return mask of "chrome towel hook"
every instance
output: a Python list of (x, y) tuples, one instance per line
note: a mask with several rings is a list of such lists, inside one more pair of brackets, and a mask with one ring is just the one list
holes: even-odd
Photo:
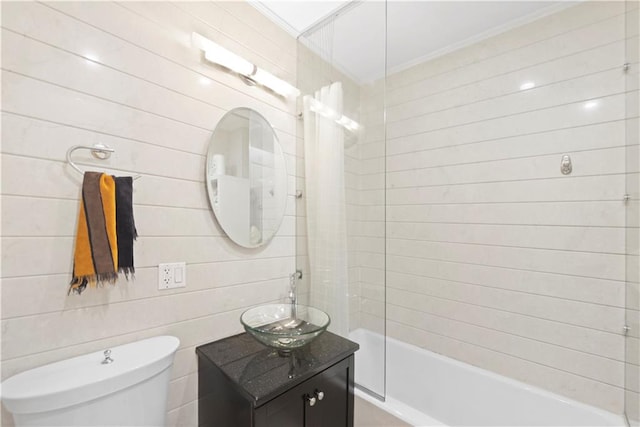
[(562, 174), (567, 175), (571, 174), (572, 172), (572, 161), (569, 155), (567, 154), (566, 154), (562, 156), (560, 169)]

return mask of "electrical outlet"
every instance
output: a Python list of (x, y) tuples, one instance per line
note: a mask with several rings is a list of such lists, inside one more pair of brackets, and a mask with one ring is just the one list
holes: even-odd
[(178, 262), (176, 263), (161, 263), (158, 267), (158, 289), (162, 290), (180, 287), (186, 287), (186, 266), (184, 262)]

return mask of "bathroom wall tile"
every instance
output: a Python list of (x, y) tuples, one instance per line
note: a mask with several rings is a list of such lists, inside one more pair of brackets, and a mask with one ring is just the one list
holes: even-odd
[(389, 315), (396, 318), (398, 322), (414, 327), (471, 344), (485, 347), (517, 357), (524, 358), (543, 365), (559, 369), (619, 387), (623, 387), (623, 380), (624, 362), (610, 359), (573, 350), (557, 345), (552, 345), (535, 340), (528, 339), (463, 322), (458, 322), (412, 310), (408, 310), (390, 304), (389, 309)]
[(525, 183), (527, 191), (522, 191), (524, 183), (517, 181), (509, 181), (481, 183), (470, 183), (465, 185), (387, 189), (387, 202), (392, 205), (409, 204), (417, 205), (434, 204), (502, 203), (558, 202), (577, 201), (618, 201), (623, 193), (625, 177), (622, 173), (618, 175), (609, 175), (531, 180)]
[(3, 293), (8, 301), (20, 301), (20, 303), (4, 303), (2, 307), (2, 319), (89, 307), (96, 307), (105, 304), (201, 290), (234, 286), (245, 283), (259, 282), (274, 279), (288, 280), (288, 276), (294, 268), (294, 260), (290, 257), (238, 261), (192, 264), (187, 266), (188, 287), (158, 291), (157, 286), (157, 266), (145, 267), (137, 267), (135, 277), (128, 281), (121, 279), (116, 286), (99, 287), (84, 296), (68, 298), (66, 292), (72, 273), (41, 276), (31, 276), (3, 279)]
[(353, 237), (352, 242), (353, 246), (358, 250), (364, 250), (382, 253), (385, 247), (385, 239), (382, 237), (358, 237)]
[(386, 333), (386, 324), (385, 320), (378, 312), (374, 315), (367, 313), (360, 312), (360, 325), (361, 327), (377, 333), (382, 335)]
[[(384, 189), (386, 185), (386, 181), (387, 177), (384, 172), (378, 171), (368, 174), (360, 174), (360, 182), (359, 186), (360, 190), (364, 191), (371, 190), (377, 190)], [(382, 204), (382, 199), (376, 199), (379, 200)], [(380, 195), (378, 192), (378, 198)]]
[(519, 225), (546, 225), (569, 226), (602, 226), (623, 224), (625, 220), (625, 212), (620, 207), (619, 200), (589, 202), (581, 201), (572, 202), (564, 201), (546, 202), (542, 201), (525, 203), (496, 202), (489, 204), (482, 203), (403, 205), (392, 205), (387, 208), (387, 217), (390, 222), (410, 222), (430, 224), (439, 223), (463, 223), (486, 224)]
[[(634, 338), (640, 338), (640, 332), (637, 327), (640, 323), (640, 311), (634, 309), (627, 304), (626, 317), (625, 315), (627, 325), (632, 326), (628, 332), (628, 336)], [(628, 295), (631, 297), (633, 295)]]
[[(301, 141), (296, 135), (295, 102), (243, 83), (238, 77), (202, 62), (201, 53), (189, 44), (191, 31), (202, 32), (294, 84), (296, 73), (296, 41), (252, 8), (212, 3), (33, 3), (3, 3), (2, 195), (3, 199), (2, 379), (32, 367), (156, 335), (171, 334), (181, 339), (172, 374), (169, 425), (197, 425), (195, 346), (243, 331), (238, 316), (251, 305), (285, 300), (289, 274), (295, 269), (296, 171)], [(229, 241), (212, 215), (204, 183), (204, 161), (212, 130), (224, 113), (238, 106), (255, 108), (271, 122), (286, 154), (289, 174), (286, 218), (273, 241), (266, 248), (251, 250), (239, 248)], [(117, 150), (108, 161), (98, 161), (78, 150), (73, 158), (85, 168), (102, 170), (119, 175), (142, 174), (134, 186), (134, 208), (139, 236), (135, 246), (136, 280), (88, 290), (82, 296), (68, 295), (81, 177), (66, 164), (66, 150), (72, 145), (105, 143)], [(157, 290), (157, 263), (187, 261), (188, 287), (166, 291)]]
[(377, 120), (374, 124), (365, 123), (365, 124), (361, 138), (361, 142), (363, 145), (380, 143), (385, 141), (385, 128), (384, 124)]
[(153, 260), (157, 258), (161, 262), (167, 262), (171, 259), (178, 259), (181, 255), (195, 263), (200, 262), (229, 261), (243, 259), (251, 259), (270, 258), (278, 256), (294, 256), (294, 250), (293, 245), (294, 237), (274, 237), (270, 244), (259, 252), (238, 247), (227, 238), (221, 238), (213, 237), (209, 238), (189, 237), (179, 239), (185, 242), (185, 248), (177, 248), (171, 247), (164, 250), (159, 249), (158, 246), (163, 244), (163, 238), (150, 238), (140, 241), (140, 265), (153, 265)]
[[(46, 6), (35, 3), (12, 4), (4, 9), (5, 27), (22, 34), (41, 40), (82, 57), (88, 55), (96, 62), (154, 83), (227, 110), (239, 105), (247, 106), (260, 110), (278, 128), (293, 134), (291, 124), (286, 118), (282, 119), (271, 112), (286, 111), (293, 107), (282, 99), (257, 88), (252, 88), (240, 83), (238, 78), (201, 62), (200, 52), (190, 46), (190, 32), (184, 30), (167, 31), (164, 26), (160, 27), (143, 17), (113, 3), (98, 4), (89, 9), (73, 4), (64, 5), (53, 2)], [(160, 2), (153, 10), (170, 10), (171, 22), (176, 22), (183, 16), (178, 8)], [(23, 16), (30, 16), (35, 20), (58, 23), (51, 26), (33, 26)], [(75, 36), (79, 33), (86, 35), (81, 40)]]
[(632, 64), (637, 63), (640, 58), (640, 38), (636, 37), (632, 37), (627, 40), (626, 47), (626, 57), (630, 62)]
[(388, 136), (395, 137), (454, 126), (533, 111), (571, 103), (585, 101), (624, 92), (625, 81), (624, 76), (620, 74), (619, 66), (610, 70), (597, 73), (546, 86), (532, 88), (526, 91), (520, 91), (502, 96), (495, 96), (490, 99), (466, 103), (462, 105), (439, 110), (425, 114), (394, 122), (388, 123)]
[(360, 296), (369, 299), (379, 301), (384, 303), (385, 299), (385, 288), (380, 285), (373, 285), (369, 283), (362, 282)]
[[(64, 163), (64, 168), (75, 174), (66, 163), (66, 153), (69, 148), (69, 141), (81, 141), (83, 145), (105, 144), (115, 150), (107, 160), (97, 160), (86, 149), (73, 152), (73, 160), (86, 170), (112, 168), (119, 175), (130, 174), (134, 172), (143, 175), (153, 175), (197, 181), (203, 180), (206, 151), (201, 154), (186, 152), (179, 147), (173, 148), (153, 146), (145, 142), (112, 136), (102, 133), (76, 127), (8, 113), (2, 113), (2, 120), (5, 125), (2, 130), (4, 144), (2, 148), (3, 153), (45, 160), (56, 160)], [(45, 139), (48, 144), (41, 144)]]
[(385, 309), (384, 301), (380, 301), (363, 297), (361, 300), (361, 312), (381, 317), (384, 317)]
[[(288, 55), (293, 56), (295, 61), (296, 42), (294, 38), (285, 30), (277, 26), (272, 25), (270, 19), (254, 8), (252, 4), (243, 2), (222, 2), (214, 4), (218, 7), (227, 11), (236, 18), (240, 18), (236, 22), (244, 23), (247, 27), (230, 26), (229, 31), (243, 31), (247, 28), (256, 29), (262, 37), (266, 38), (281, 48), (282, 52)], [(253, 46), (253, 39), (251, 44)]]
[[(556, 178), (560, 176), (558, 164), (563, 155), (557, 154), (551, 155), (481, 162), (477, 163), (445, 165), (437, 167), (427, 167), (420, 169), (410, 169), (405, 167), (400, 171), (390, 173), (387, 180), (387, 185), (392, 188), (399, 188), (429, 186), (470, 184), (475, 183), (531, 180), (549, 178)], [(625, 173), (624, 161), (627, 150), (624, 146), (615, 148), (570, 153), (573, 164), (581, 168), (571, 175), (575, 177), (590, 175), (620, 174)]]
[(630, 421), (631, 425), (638, 425), (640, 422), (640, 404), (637, 403), (640, 399), (640, 393), (635, 392), (626, 390), (625, 393), (625, 401), (628, 402), (626, 408), (626, 413)]
[[(402, 312), (398, 307), (421, 311), (439, 317), (482, 327), (565, 347), (614, 360), (624, 361), (624, 343), (622, 338), (614, 332), (601, 331), (580, 325), (566, 323), (550, 315), (530, 313), (517, 307), (492, 307), (472, 298), (466, 299), (448, 295), (444, 292), (431, 291), (431, 286), (427, 286), (420, 292), (406, 291), (410, 284), (404, 287), (395, 281), (395, 274), (390, 274), (390, 286), (388, 296), (389, 303), (395, 306), (395, 310), (389, 307), (389, 312)], [(410, 324), (407, 320), (398, 318), (397, 321)], [(422, 302), (422, 307), (418, 306), (418, 301)], [(553, 313), (552, 309), (547, 312)]]
[[(222, 261), (228, 261), (251, 258), (256, 259), (278, 256), (294, 256), (293, 237), (275, 237), (267, 248), (257, 256), (252, 251), (237, 247), (225, 237), (208, 237), (177, 236), (173, 237), (141, 237), (136, 241), (137, 261), (138, 266), (152, 266), (164, 262), (180, 259), (195, 263)], [(74, 237), (37, 237), (35, 238), (4, 238), (2, 242), (3, 253), (2, 257), (4, 268), (2, 273), (4, 277), (23, 277), (30, 273), (43, 275), (61, 273), (71, 271)], [(27, 260), (35, 256), (40, 260), (39, 264), (25, 271), (24, 264)], [(176, 246), (175, 242), (185, 242), (183, 247)]]
[[(527, 247), (541, 249), (556, 249), (561, 250), (625, 254), (625, 231), (621, 225), (617, 227), (600, 227), (584, 228), (553, 226), (538, 226), (516, 225), (508, 227), (504, 225), (476, 224), (439, 224), (436, 228), (432, 224), (405, 222), (393, 222), (388, 224), (387, 237), (400, 239), (438, 241), (456, 243), (485, 244), (514, 247)], [(508, 233), (503, 232), (508, 229)]]
[[(180, 293), (169, 295), (110, 304), (106, 309), (102, 306), (4, 320), (2, 325), (3, 353), (5, 358), (10, 359), (44, 351), (61, 346), (70, 346), (88, 341), (128, 333), (132, 327), (138, 330), (154, 328), (204, 316), (212, 312), (223, 312), (254, 305), (277, 299), (285, 299), (288, 280), (281, 279), (265, 282), (243, 284), (229, 288)], [(61, 333), (52, 334), (48, 328), (37, 327), (44, 324), (49, 326), (54, 331), (66, 331), (73, 328), (74, 324), (84, 324), (83, 328), (72, 335)], [(34, 331), (27, 336), (22, 332), (25, 330)], [(142, 319), (139, 313), (145, 313)]]
[(437, 140), (424, 139), (424, 143), (418, 150), (405, 153), (392, 153), (387, 158), (387, 167), (390, 172), (390, 178), (393, 179), (394, 171), (450, 165), (458, 165), (507, 159), (525, 158), (545, 155), (587, 151), (618, 147), (624, 137), (625, 123), (621, 120), (611, 122), (599, 123), (581, 127), (557, 130), (529, 135), (524, 135), (477, 142), (469, 144), (453, 144), (441, 146), (436, 146)]
[[(394, 290), (387, 295), (390, 301), (392, 296), (398, 299), (397, 304), (416, 309), (417, 300), (424, 302), (424, 311), (435, 310), (440, 313), (444, 306), (451, 306), (452, 312), (456, 313), (464, 310), (466, 304), (497, 309), (502, 311), (585, 327), (614, 334), (619, 333), (619, 326), (623, 321), (624, 311), (620, 308), (560, 300), (556, 301), (552, 298), (517, 293), (513, 294), (501, 290), (483, 289), (473, 289), (475, 286), (463, 286), (450, 283), (427, 280), (420, 281), (426, 282), (420, 290), (414, 292), (416, 280), (412, 280), (405, 286), (394, 281), (390, 283), (390, 289)], [(612, 358), (616, 354), (621, 358), (620, 344), (604, 351)], [(567, 314), (567, 310), (575, 310), (576, 314), (573, 319)], [(542, 302), (548, 302), (549, 307), (540, 307)], [(390, 273), (390, 280), (395, 280), (397, 276)], [(595, 334), (607, 338), (616, 338), (600, 334)], [(619, 350), (615, 353), (608, 353), (615, 348)], [(469, 295), (463, 294), (465, 290), (469, 291)], [(507, 305), (502, 301), (507, 301), (512, 304)], [(433, 307), (440, 303), (442, 307)], [(408, 287), (413, 290), (407, 292)]]
[(362, 281), (371, 285), (384, 286), (385, 282), (384, 275), (381, 274), (382, 269), (380, 268), (374, 269), (376, 268), (361, 268), (361, 277)]
[(194, 427), (198, 425), (198, 414), (197, 401), (192, 401), (186, 404), (168, 412), (167, 417), (167, 425), (173, 426), (188, 427)]
[[(3, 213), (2, 224), (8, 230), (4, 235), (8, 237), (17, 236), (74, 236), (76, 231), (76, 219), (79, 208), (79, 201), (70, 199), (52, 199), (36, 197), (5, 196), (3, 206)], [(137, 223), (142, 225), (137, 232), (142, 236), (222, 236), (223, 232), (214, 219), (214, 215), (210, 210), (202, 209), (186, 209), (175, 207), (164, 207), (139, 205), (134, 208), (134, 216)], [(283, 220), (282, 229), (290, 231), (291, 216)]]
[(291, 80), (291, 83), (295, 84), (296, 51), (293, 37), (282, 34), (280, 38), (286, 40), (285, 45), (289, 49), (283, 49), (283, 44), (266, 36), (260, 29), (265, 27), (270, 28), (275, 27), (262, 15), (261, 25), (255, 26), (257, 18), (260, 14), (246, 3), (242, 4), (245, 13), (237, 11), (235, 15), (228, 12), (223, 4), (218, 5), (208, 2), (175, 2), (175, 6), (195, 17), (206, 22), (215, 23), (215, 28), (226, 35), (236, 43), (244, 46), (248, 50), (256, 50), (255, 40), (261, 39), (260, 48), (260, 56), (265, 59), (257, 61), (264, 68), (279, 77)]
[(438, 129), (427, 132), (400, 136), (389, 135), (388, 149), (390, 154), (418, 151), (431, 147), (439, 147), (447, 145), (458, 145), (553, 131), (561, 129), (591, 125), (609, 121), (622, 120), (625, 116), (625, 95), (611, 95), (600, 99), (587, 110), (585, 101), (523, 113), (447, 128)]
[[(635, 120), (625, 91), (633, 91), (620, 68), (626, 52), (624, 3), (583, 2), (387, 77), (386, 206), (385, 250), (387, 334), (428, 349), (618, 413), (623, 412), (625, 340), (619, 330), (625, 319), (625, 266), (629, 240), (625, 229), (627, 214), (620, 195), (625, 193), (630, 169), (624, 159), (635, 156), (635, 147), (625, 147), (630, 122)], [(381, 167), (372, 161), (370, 170), (363, 169), (362, 201), (375, 206), (377, 187), (365, 183)], [(568, 153), (573, 161), (573, 173), (567, 177), (560, 173), (560, 158)], [(363, 285), (364, 310), (373, 305), (375, 286)], [(375, 272), (371, 256), (362, 256), (363, 262)], [(530, 80), (535, 87), (522, 91), (519, 86)], [(372, 323), (372, 309), (361, 324)], [(373, 128), (370, 141), (382, 136)], [(382, 159), (370, 151), (366, 159)]]
[(457, 68), (452, 69), (448, 72), (439, 74), (429, 79), (424, 79), (412, 85), (405, 85), (389, 92), (389, 101), (391, 105), (397, 104), (399, 100), (417, 99), (426, 95), (435, 88), (442, 87), (453, 87), (466, 83), (471, 78), (477, 81), (525, 67), (529, 67), (601, 45), (624, 39), (624, 13), (620, 13), (608, 19), (604, 19), (591, 25), (578, 28), (573, 31), (566, 31), (559, 35), (526, 45), (518, 49), (510, 50), (498, 55)]
[(481, 121), (449, 127), (443, 126), (424, 132), (417, 123), (412, 129), (404, 129), (394, 132), (390, 130), (388, 134), (390, 147), (394, 147), (391, 152), (405, 151), (414, 151), (422, 148), (420, 142), (426, 138), (433, 141), (453, 141), (457, 144), (474, 142), (515, 136), (572, 127), (583, 126), (608, 121), (624, 119), (625, 115), (624, 95), (613, 94), (605, 97), (598, 98), (597, 103), (587, 109), (587, 100), (527, 112), (517, 113)]
[(518, 27), (499, 35), (487, 39), (427, 62), (397, 73), (391, 74), (387, 80), (387, 85), (392, 88), (416, 82), (430, 76), (448, 72), (458, 68), (465, 68), (469, 65), (525, 47), (533, 43), (549, 40), (568, 32), (574, 31), (617, 15), (624, 13), (624, 6), (620, 3), (590, 2), (566, 9), (549, 16)]
[(392, 255), (413, 257), (417, 259), (432, 259), (448, 262), (454, 262), (507, 267), (526, 270), (566, 274), (616, 280), (624, 280), (624, 256), (613, 254), (577, 252), (510, 247), (503, 247), (487, 245), (473, 245), (431, 241), (389, 239), (387, 245), (388, 253)]
[(174, 380), (187, 376), (198, 371), (198, 366), (197, 359), (192, 356), (196, 353), (196, 346), (190, 346), (179, 349), (176, 353), (174, 359), (174, 365), (171, 374), (171, 379)]
[(198, 397), (197, 393), (198, 387), (198, 376), (197, 371), (186, 376), (174, 379), (170, 382), (169, 389), (167, 406), (167, 410), (170, 411), (179, 407), (182, 406), (182, 402), (196, 401)]
[[(21, 156), (3, 155), (3, 182), (2, 193), (7, 195), (61, 198), (79, 200), (81, 181), (81, 176), (67, 164), (62, 162), (44, 160)], [(207, 209), (209, 205), (204, 184), (200, 182), (150, 175), (146, 175), (141, 179), (135, 181), (133, 196), (136, 204)], [(19, 176), (26, 170), (35, 180), (9, 180), (8, 177)], [(118, 175), (122, 175), (122, 171), (115, 171), (107, 167), (98, 169)], [(156, 191), (159, 187), (164, 191)], [(130, 174), (131, 170), (124, 173)], [(166, 194), (171, 194), (170, 199)], [(192, 164), (188, 166), (198, 166)]]
[[(627, 274), (626, 293), (627, 291), (626, 306), (628, 310), (640, 310), (640, 284), (639, 282), (632, 280), (640, 274), (639, 270), (640, 260), (637, 256), (632, 256), (627, 258)], [(630, 270), (634, 270), (631, 274)]]
[(625, 351), (626, 359), (627, 363), (630, 363), (636, 365), (640, 365), (640, 339), (633, 337), (626, 337), (626, 346)]
[(101, 351), (107, 348), (153, 336), (166, 334), (178, 336), (181, 340), (180, 348), (203, 344), (211, 341), (242, 332), (242, 327), (237, 320), (245, 308), (166, 325), (155, 328), (129, 332), (119, 335), (102, 339), (96, 339), (74, 345), (75, 346), (60, 347), (39, 353), (35, 353), (14, 359), (4, 359), (2, 367), (2, 377), (6, 378), (19, 372), (59, 360), (97, 351)]
[(384, 206), (385, 196), (385, 191), (382, 189), (378, 189), (374, 190), (362, 190), (360, 193), (360, 205), (364, 207), (365, 206)]
[(367, 159), (374, 158), (384, 157), (385, 153), (385, 146), (384, 141), (378, 141), (376, 142), (366, 143), (362, 143), (358, 145), (360, 151), (359, 158), (363, 160)]
[(623, 307), (625, 298), (624, 284), (620, 281), (566, 275), (539, 271), (514, 269), (506, 267), (492, 266), (462, 263), (444, 262), (438, 259), (430, 260), (425, 259), (417, 263), (415, 258), (394, 256), (390, 254), (387, 258), (388, 270), (398, 273), (402, 273), (451, 281), (525, 292), (535, 295), (545, 295), (555, 298), (595, 303), (600, 303), (612, 306)]
[(2, 84), (3, 92), (3, 110), (16, 114), (34, 117), (122, 137), (174, 148), (179, 146), (186, 151), (196, 153), (203, 153), (210, 135), (209, 131), (179, 122), (167, 120), (152, 114), (95, 97), (59, 87), (10, 72), (4, 72)]
[[(53, 48), (45, 43), (22, 37), (13, 32), (2, 30), (2, 37), (10, 48), (5, 54), (11, 59), (2, 64), (5, 69), (19, 74), (51, 83), (83, 93), (91, 93), (93, 96), (137, 109), (211, 131), (214, 125), (225, 111), (221, 108), (187, 96), (183, 94), (140, 79), (99, 63), (88, 60), (84, 57)], [(166, 99), (166, 102), (158, 103), (156, 99)], [(95, 85), (96, 81), (100, 81), (101, 85)]]
[(619, 59), (622, 55), (625, 41), (621, 40), (603, 45), (599, 43), (595, 47), (533, 66), (519, 69), (509, 73), (502, 74), (479, 81), (473, 75), (469, 75), (469, 83), (452, 87), (430, 86), (432, 93), (427, 96), (410, 101), (390, 106), (388, 110), (388, 120), (392, 122), (458, 106), (475, 103), (500, 96), (521, 93), (528, 96), (532, 94), (531, 90), (522, 93), (520, 87), (524, 82), (531, 82), (535, 84), (534, 88), (550, 88), (559, 83), (566, 84), (578, 77), (619, 67)]
[(636, 393), (640, 392), (640, 367), (637, 365), (627, 363), (625, 370), (625, 389)]
[(376, 237), (384, 237), (385, 229), (385, 225), (383, 221), (358, 221), (358, 235)]

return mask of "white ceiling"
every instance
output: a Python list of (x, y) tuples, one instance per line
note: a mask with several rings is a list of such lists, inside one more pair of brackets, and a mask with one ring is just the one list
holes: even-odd
[(295, 37), (297, 37), (308, 28), (341, 7), (349, 2), (344, 0), (334, 1), (284, 0), (249, 0), (249, 3), (276, 22)]
[[(384, 76), (385, 67), (384, 46), (388, 43), (387, 69), (389, 74), (500, 33), (577, 3), (573, 1), (391, 1), (362, 1), (355, 4), (345, 1), (263, 0), (251, 2), (261, 11), (296, 37), (327, 17), (339, 11), (339, 16), (333, 21), (332, 38), (313, 30), (303, 36), (317, 50), (323, 50), (338, 67), (361, 84)], [(387, 14), (387, 37), (385, 41), (385, 5)]]

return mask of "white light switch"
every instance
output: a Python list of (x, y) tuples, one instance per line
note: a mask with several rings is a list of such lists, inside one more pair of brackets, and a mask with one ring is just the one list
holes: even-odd
[(179, 262), (175, 263), (165, 263), (159, 264), (158, 275), (158, 289), (162, 290), (181, 287), (186, 287), (186, 266), (184, 262)]

